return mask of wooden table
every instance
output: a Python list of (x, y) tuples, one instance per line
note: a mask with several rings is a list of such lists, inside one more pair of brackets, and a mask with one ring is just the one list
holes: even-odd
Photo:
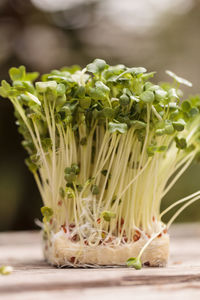
[(13, 265), (14, 271), (11, 275), (5, 276), (0, 276), (0, 300), (35, 300), (68, 299), (72, 300), (81, 299), (93, 300), (116, 299), (121, 299), (126, 300), (130, 299), (153, 300), (188, 299), (192, 300), (196, 299), (200, 300), (200, 224), (191, 224), (187, 225), (177, 225), (171, 228), (171, 254), (169, 264), (167, 268), (144, 268), (138, 271), (126, 268), (88, 269), (58, 269), (50, 266), (44, 262), (41, 249), (40, 242), (41, 238), (39, 232), (30, 232), (0, 233), (0, 265)]

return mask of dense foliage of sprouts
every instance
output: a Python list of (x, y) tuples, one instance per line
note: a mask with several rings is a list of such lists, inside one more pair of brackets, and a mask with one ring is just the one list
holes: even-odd
[(196, 96), (181, 101), (182, 93), (179, 87), (180, 83), (191, 85), (188, 81), (177, 76), (168, 70), (167, 72), (174, 80), (173, 84), (164, 83), (159, 85), (148, 81), (154, 76), (154, 72), (147, 73), (144, 67), (130, 68), (123, 65), (110, 66), (103, 60), (97, 59), (83, 69), (76, 66), (54, 70), (49, 74), (42, 75), (40, 82), (32, 83), (38, 78), (38, 73), (27, 73), (25, 67), (11, 68), (9, 73), (12, 85), (3, 80), (0, 89), (0, 96), (10, 99), (14, 107), (18, 128), (24, 139), (22, 144), (29, 154), (26, 163), (33, 174), (45, 206), (42, 209), (44, 226), (47, 234), (63, 230), (73, 242), (79, 241), (84, 245), (96, 246), (104, 243), (113, 243), (117, 244), (137, 241), (142, 234), (150, 237), (162, 230), (162, 225), (160, 211), (161, 200), (199, 153), (199, 146), (200, 98)]

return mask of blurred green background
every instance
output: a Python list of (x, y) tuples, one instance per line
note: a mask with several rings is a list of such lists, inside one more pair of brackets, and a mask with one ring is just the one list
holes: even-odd
[[(138, 1), (128, 0), (17, 0), (0, 0), (0, 80), (8, 78), (8, 69), (12, 66), (26, 65), (29, 71), (47, 72), (51, 69), (66, 65), (79, 64), (83, 66), (97, 57), (105, 59), (109, 64), (116, 64), (121, 63), (131, 66), (144, 66), (150, 71), (157, 70), (156, 81), (167, 80), (164, 70), (169, 69), (193, 82), (193, 89), (184, 88), (185, 96), (200, 92), (200, 58), (199, 54), (200, 44), (199, 32), (200, 24), (200, 0), (142, 0)], [(41, 200), (32, 176), (27, 169), (24, 163), (26, 154), (20, 144), (21, 138), (16, 129), (12, 106), (6, 99), (0, 99), (0, 137), (1, 141), (0, 154), (0, 230), (20, 230), (36, 228), (34, 218), (41, 218), (40, 213)], [(193, 164), (163, 201), (163, 207), (182, 197), (200, 189), (200, 165)], [(200, 203), (195, 203), (176, 220), (178, 221), (200, 221)]]

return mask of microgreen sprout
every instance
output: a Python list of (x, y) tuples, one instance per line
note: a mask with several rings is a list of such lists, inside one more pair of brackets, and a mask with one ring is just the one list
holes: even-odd
[[(2, 80), (0, 90), (0, 95), (5, 98), (9, 98), (13, 104), (19, 132), (23, 137), (22, 144), (28, 154), (26, 161), (28, 168), (32, 172), (39, 189), (44, 205), (41, 209), (44, 226), (45, 249), (51, 249), (57, 238), (63, 236), (71, 243), (70, 254), (63, 263), (77, 265), (83, 249), (119, 247), (137, 245), (138, 241), (143, 241), (139, 254), (127, 261), (127, 265), (140, 269), (143, 262), (142, 255), (150, 243), (160, 235), (172, 222), (181, 211), (199, 197), (198, 193), (175, 202), (169, 209), (179, 204), (184, 203), (165, 227), (160, 218), (169, 210), (160, 213), (161, 200), (195, 159), (198, 159), (200, 151), (200, 96), (194, 96), (184, 99), (179, 87), (181, 83), (191, 86), (190, 82), (181, 78), (170, 71), (166, 72), (175, 80), (171, 83), (154, 84), (150, 80), (156, 72), (147, 73), (146, 69), (142, 67), (129, 68), (124, 65), (109, 66), (103, 59), (96, 59), (83, 69), (77, 66), (55, 70), (47, 74), (42, 75), (40, 81), (35, 82), (39, 75), (37, 72), (27, 73), (25, 67), (11, 68), (9, 73), (12, 84)], [(73, 247), (79, 247), (75, 255)], [(54, 263), (59, 264), (55, 255)], [(99, 264), (93, 259), (92, 264)]]
[(0, 274), (3, 275), (10, 275), (13, 271), (13, 267), (9, 266), (1, 266), (0, 269)]
[(166, 73), (176, 81), (177, 83), (186, 85), (187, 86), (192, 87), (192, 83), (189, 81), (185, 79), (178, 76), (174, 73), (172, 71), (166, 70)]
[(43, 206), (41, 209), (41, 212), (43, 216), (43, 221), (44, 223), (49, 222), (53, 214), (53, 210), (51, 208)]
[(127, 265), (128, 267), (132, 267), (136, 269), (137, 270), (141, 269), (142, 267), (141, 259), (138, 257), (132, 257), (127, 260)]

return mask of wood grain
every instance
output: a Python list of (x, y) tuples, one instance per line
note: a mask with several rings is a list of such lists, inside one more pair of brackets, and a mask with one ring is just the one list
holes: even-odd
[(69, 268), (63, 269), (59, 269), (49, 266), (43, 259), (41, 247), (41, 237), (39, 232), (22, 232), (0, 233), (0, 265), (13, 265), (14, 271), (10, 276), (0, 276), (0, 299), (10, 300), (15, 299), (37, 300), (56, 299), (55, 297), (77, 299), (102, 299), (133, 299), (169, 299), (170, 296), (173, 299), (200, 299), (200, 224), (190, 224), (186, 225), (177, 225), (171, 228), (171, 254), (169, 264), (166, 268), (144, 268), (139, 271), (126, 268), (76, 269)]

